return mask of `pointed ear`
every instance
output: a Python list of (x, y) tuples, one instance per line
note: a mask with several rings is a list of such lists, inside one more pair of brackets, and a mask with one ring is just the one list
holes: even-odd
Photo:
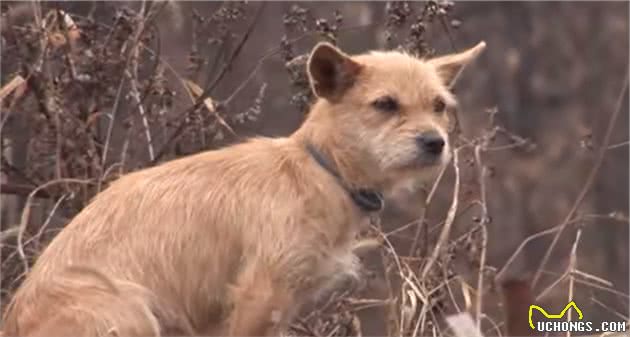
[(307, 65), (307, 71), (312, 89), (316, 96), (330, 100), (334, 100), (340, 97), (354, 82), (362, 67), (360, 64), (354, 61), (346, 54), (331, 44), (323, 42), (315, 46), (309, 58)]
[(463, 69), (466, 65), (472, 61), (486, 48), (486, 44), (483, 40), (475, 46), (469, 49), (459, 53), (451, 54), (437, 57), (427, 61), (431, 64), (435, 66), (439, 75), (447, 86), (450, 88), (454, 85)]

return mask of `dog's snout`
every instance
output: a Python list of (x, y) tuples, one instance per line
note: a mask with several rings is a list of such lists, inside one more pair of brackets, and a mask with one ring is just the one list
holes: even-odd
[(445, 140), (443, 138), (438, 132), (434, 131), (429, 131), (422, 134), (416, 138), (416, 140), (420, 148), (424, 151), (431, 154), (438, 155), (442, 153), (445, 144)]

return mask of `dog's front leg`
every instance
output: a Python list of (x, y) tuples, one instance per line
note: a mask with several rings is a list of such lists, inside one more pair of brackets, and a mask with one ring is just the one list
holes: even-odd
[(259, 265), (257, 266), (249, 266), (238, 278), (236, 285), (231, 287), (231, 297), (233, 305), (233, 309), (228, 322), (229, 336), (276, 336), (287, 327), (290, 315), (293, 309), (294, 303), (293, 294), (285, 282), (277, 281), (283, 277), (275, 277), (269, 268)]

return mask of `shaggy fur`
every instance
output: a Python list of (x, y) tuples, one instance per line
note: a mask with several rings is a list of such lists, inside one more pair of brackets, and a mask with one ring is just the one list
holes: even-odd
[[(43, 252), (8, 306), (4, 316), (3, 334), (10, 336), (107, 336), (211, 335), (254, 336), (273, 335), (283, 331), (301, 306), (345, 276), (356, 277), (359, 265), (352, 250), (366, 214), (357, 207), (337, 179), (319, 165), (305, 149), (307, 143), (315, 147), (332, 162), (345, 183), (350, 186), (385, 191), (400, 184), (430, 179), (440, 166), (448, 161), (448, 143), (441, 155), (431, 157), (418, 146), (418, 136), (433, 130), (447, 141), (448, 114), (435, 110), (438, 97), (451, 110), (456, 101), (448, 89), (461, 69), (485, 47), (483, 43), (461, 53), (423, 60), (397, 52), (375, 52), (352, 57), (323, 42), (314, 48), (308, 63), (309, 78), (318, 99), (302, 126), (288, 138), (255, 138), (244, 143), (175, 160), (123, 176), (101, 193), (63, 229)], [(373, 102), (388, 95), (398, 102), (397, 112), (380, 111)]]

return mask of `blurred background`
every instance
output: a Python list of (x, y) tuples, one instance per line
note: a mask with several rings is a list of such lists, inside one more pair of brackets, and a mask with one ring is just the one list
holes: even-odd
[[(201, 2), (49, 1), (46, 2), (2, 2), (1, 81), (1, 274), (2, 302), (7, 300), (42, 247), (100, 190), (121, 174), (195, 152), (221, 147), (254, 135), (287, 136), (299, 126), (312, 99), (304, 74), (304, 58), (317, 41), (331, 41), (350, 54), (375, 49), (399, 49), (425, 57), (463, 50), (484, 39), (488, 49), (464, 71), (454, 90), (460, 101), (459, 124), (459, 173), (448, 169), (427, 205), (428, 187), (413, 195), (403, 191), (391, 198), (377, 228), (393, 245), (365, 258), (371, 277), (365, 286), (310, 326), (313, 330), (325, 322), (355, 321), (343, 334), (391, 335), (393, 325), (411, 336), (409, 323), (425, 316), (419, 335), (433, 335), (445, 315), (466, 310), (480, 318), (486, 335), (506, 335), (511, 311), (522, 326), (530, 300), (559, 313), (572, 296), (589, 321), (628, 320), (629, 261), (628, 180), (628, 2)], [(447, 245), (432, 265), (426, 265), (453, 204), (455, 174), (459, 174), (458, 205)], [(408, 272), (426, 277), (417, 281), (428, 301), (409, 308), (404, 280), (391, 278)], [(521, 298), (504, 282), (517, 280), (518, 286), (532, 289), (512, 311), (504, 298)], [(392, 256), (404, 257), (405, 273), (393, 267)], [(340, 315), (351, 307), (352, 315)]]

